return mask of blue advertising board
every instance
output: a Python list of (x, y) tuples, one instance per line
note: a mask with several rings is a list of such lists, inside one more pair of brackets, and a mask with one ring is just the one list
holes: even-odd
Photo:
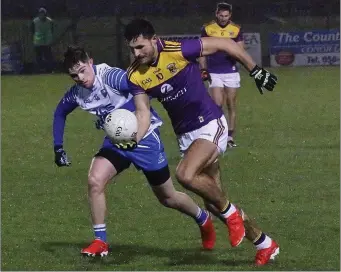
[(332, 30), (317, 30), (293, 32), (289, 32), (271, 33), (269, 38), (270, 44), (270, 64), (275, 67), (282, 66), (308, 66), (331, 65), (340, 65), (340, 29), (334, 29)]

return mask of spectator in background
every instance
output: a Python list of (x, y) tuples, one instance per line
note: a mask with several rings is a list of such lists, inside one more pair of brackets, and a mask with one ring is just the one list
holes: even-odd
[(54, 30), (54, 24), (53, 20), (49, 17), (47, 17), (47, 10), (44, 8), (40, 8), (38, 12), (38, 16), (33, 19), (31, 27), (33, 35), (33, 42), (35, 50), (36, 58), (36, 63), (38, 67), (39, 72), (45, 71), (51, 73), (53, 70), (53, 65), (52, 46)]

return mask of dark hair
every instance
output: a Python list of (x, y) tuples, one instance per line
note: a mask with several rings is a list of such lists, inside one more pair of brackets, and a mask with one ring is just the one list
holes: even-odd
[(42, 13), (46, 15), (47, 14), (47, 10), (43, 7), (41, 7), (40, 9), (39, 7), (38, 13)]
[(145, 38), (150, 39), (155, 35), (155, 31), (153, 25), (148, 21), (144, 19), (137, 18), (137, 19), (132, 20), (125, 28), (124, 36), (127, 41), (132, 41), (130, 40), (136, 39), (141, 35)]
[(227, 11), (232, 12), (232, 5), (224, 2), (220, 3), (219, 4), (218, 2), (217, 7), (216, 11), (218, 12), (219, 11)]
[(90, 58), (88, 54), (85, 50), (84, 48), (77, 46), (73, 45), (69, 45), (64, 55), (64, 59), (63, 64), (65, 70), (67, 71), (79, 62), (87, 62)]

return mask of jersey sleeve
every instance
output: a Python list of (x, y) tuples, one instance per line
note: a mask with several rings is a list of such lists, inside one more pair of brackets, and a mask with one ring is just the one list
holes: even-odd
[(206, 27), (204, 25), (201, 29), (201, 37), (208, 37), (208, 35), (206, 31)]
[(129, 91), (127, 72), (119, 68), (114, 67), (112, 68), (111, 68), (106, 71), (103, 76), (104, 78), (104, 83), (109, 86), (119, 91)]
[(70, 90), (66, 92), (64, 96), (60, 101), (57, 106), (54, 112), (53, 127), (53, 138), (54, 146), (62, 146), (63, 144), (64, 131), (65, 127), (65, 122), (68, 114), (70, 114), (74, 109), (78, 107), (78, 104), (76, 100), (76, 95), (77, 87), (75, 86), (70, 89)]
[(237, 37), (233, 39), (236, 43), (237, 42), (243, 41), (243, 38), (242, 31), (240, 28), (237, 36)]
[(195, 62), (197, 58), (202, 56), (202, 52), (203, 48), (202, 47), (202, 43), (201, 39), (194, 39), (190, 40), (184, 40), (181, 44), (181, 48), (182, 54), (184, 58), (190, 61), (194, 61)]
[(138, 95), (139, 94), (144, 94), (146, 93), (144, 89), (140, 86), (138, 84), (134, 79), (134, 78), (130, 77), (132, 78), (128, 79), (129, 92), (134, 96)]

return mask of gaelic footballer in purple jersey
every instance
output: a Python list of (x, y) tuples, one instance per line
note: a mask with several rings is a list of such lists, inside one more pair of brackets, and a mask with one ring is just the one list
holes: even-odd
[(180, 43), (165, 41), (159, 39), (157, 43), (158, 57), (152, 65), (141, 64), (137, 61), (131, 65), (127, 72), (131, 91), (134, 96), (140, 93), (146, 93), (151, 97), (156, 98), (161, 102), (167, 111), (172, 123), (175, 133), (180, 134), (195, 130), (222, 116), (223, 112), (214, 102), (210, 97), (201, 79), (199, 67), (195, 59), (201, 56), (202, 47), (201, 40), (185, 40)]

